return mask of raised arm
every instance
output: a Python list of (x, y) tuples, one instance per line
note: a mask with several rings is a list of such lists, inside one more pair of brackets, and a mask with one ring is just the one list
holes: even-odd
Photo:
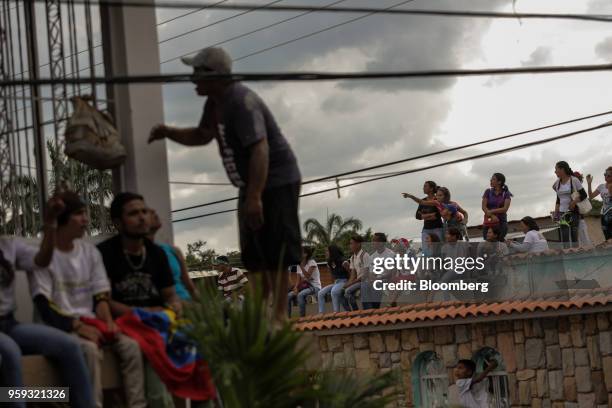
[(480, 382), (486, 378), (489, 374), (491, 372), (498, 366), (498, 362), (494, 360), (494, 361), (490, 362), (484, 370), (472, 379), (472, 385)]
[(411, 194), (407, 193), (401, 193), (404, 198), (409, 198), (416, 202), (417, 203), (422, 205), (435, 205), (435, 203), (433, 204), (431, 204), (431, 201), (419, 199), (419, 198)]
[(45, 210), (43, 230), (43, 237), (39, 249), (34, 259), (34, 263), (39, 267), (47, 267), (51, 262), (55, 246), (57, 225), (57, 217), (61, 214), (65, 207), (64, 201), (57, 197), (52, 197), (48, 202)]
[(587, 185), (588, 189), (588, 195), (589, 199), (592, 199), (600, 195), (600, 191), (598, 190), (597, 190), (593, 192), (592, 189), (592, 184), (593, 178), (590, 174), (586, 176)]

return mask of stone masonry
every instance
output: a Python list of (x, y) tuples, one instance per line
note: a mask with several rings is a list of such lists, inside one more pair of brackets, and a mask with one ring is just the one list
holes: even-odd
[(326, 366), (355, 373), (383, 372), (395, 369), (401, 374), (403, 386), (397, 407), (413, 407), (412, 376), (412, 365), (419, 353), (434, 350), (447, 368), (450, 385), (454, 382), (452, 368), (458, 359), (470, 358), (483, 347), (492, 347), (502, 355), (507, 372), (512, 407), (589, 408), (612, 408), (612, 312), (536, 319), (527, 319), (467, 324), (453, 324), (459, 319), (451, 321), (439, 320), (439, 326), (398, 330), (376, 330), (375, 325), (370, 332), (327, 336), (325, 331), (317, 332), (321, 363)]

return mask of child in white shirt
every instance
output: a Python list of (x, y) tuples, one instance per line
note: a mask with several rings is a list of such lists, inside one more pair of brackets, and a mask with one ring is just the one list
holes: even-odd
[(454, 369), (454, 375), (456, 379), (455, 384), (457, 388), (459, 406), (463, 408), (489, 408), (488, 397), (486, 389), (486, 385), (483, 381), (488, 375), (492, 371), (498, 366), (497, 361), (486, 361), (487, 366), (483, 372), (475, 375), (476, 365), (472, 360), (459, 360)]

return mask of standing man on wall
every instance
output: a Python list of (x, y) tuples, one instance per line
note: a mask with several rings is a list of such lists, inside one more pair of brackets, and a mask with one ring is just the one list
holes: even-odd
[(249, 271), (263, 273), (264, 296), (275, 296), (276, 302), (275, 314), (278, 320), (284, 320), (287, 301), (288, 281), (287, 266), (300, 262), (301, 236), (298, 212), (301, 177), (295, 155), (279, 128), (271, 112), (259, 96), (242, 84), (228, 79), (205, 80), (201, 78), (207, 74), (231, 74), (232, 60), (222, 48), (211, 47), (202, 50), (193, 57), (183, 59), (184, 63), (194, 68), (196, 92), (199, 96), (207, 97), (202, 118), (198, 126), (191, 128), (176, 128), (160, 124), (152, 129), (149, 142), (166, 138), (188, 146), (206, 145), (216, 138), (224, 167), (232, 184), (239, 188), (238, 217), (240, 242), (243, 264)]

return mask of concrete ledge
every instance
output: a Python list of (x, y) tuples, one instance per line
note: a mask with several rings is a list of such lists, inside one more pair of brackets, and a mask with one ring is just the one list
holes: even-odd
[[(25, 386), (61, 386), (59, 372), (55, 366), (47, 359), (41, 355), (29, 355), (22, 358), (23, 380)], [(118, 362), (113, 352), (105, 349), (102, 366), (102, 379), (103, 389), (116, 389), (121, 388), (122, 384), (121, 371), (120, 373)]]

